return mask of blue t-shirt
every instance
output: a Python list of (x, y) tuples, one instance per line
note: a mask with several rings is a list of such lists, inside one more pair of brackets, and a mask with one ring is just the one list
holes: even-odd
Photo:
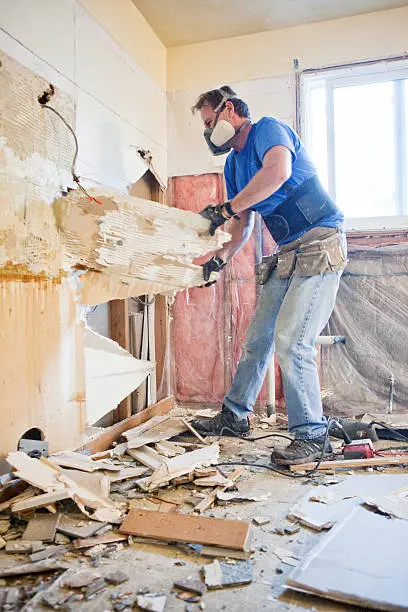
[[(233, 150), (227, 157), (224, 172), (227, 188), (228, 198), (231, 199), (245, 187), (262, 166), (262, 161), (267, 151), (275, 146), (281, 145), (290, 150), (292, 159), (292, 174), (286, 183), (291, 189), (296, 187), (312, 176), (318, 173), (298, 135), (285, 123), (273, 117), (264, 117), (251, 127), (244, 149), (238, 153)], [(269, 197), (251, 207), (251, 210), (257, 211), (264, 217), (271, 215), (279, 204), (288, 197), (288, 193), (281, 188)], [(313, 226), (337, 227), (343, 224), (344, 214), (340, 211), (320, 221)], [(287, 237), (280, 244), (289, 242), (297, 238), (308, 230)]]

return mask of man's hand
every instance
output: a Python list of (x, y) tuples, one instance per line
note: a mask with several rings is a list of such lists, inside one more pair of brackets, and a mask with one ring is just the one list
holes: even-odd
[(203, 269), (203, 275), (205, 284), (200, 287), (207, 287), (215, 283), (218, 279), (219, 274), (221, 270), (225, 267), (226, 263), (218, 256), (214, 256), (213, 258), (203, 264), (201, 264)]
[(215, 206), (210, 205), (203, 209), (199, 214), (211, 222), (210, 231), (210, 235), (214, 235), (216, 229), (222, 225), (228, 220), (233, 217), (240, 219), (234, 212), (231, 207), (230, 202), (226, 202)]

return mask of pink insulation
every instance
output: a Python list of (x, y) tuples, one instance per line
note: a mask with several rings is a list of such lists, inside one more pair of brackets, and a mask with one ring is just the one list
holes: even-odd
[[(173, 311), (173, 336), (176, 397), (178, 401), (213, 404), (220, 403), (229, 387), (239, 359), (247, 328), (251, 320), (256, 305), (256, 285), (254, 275), (254, 236), (221, 274), (221, 279), (209, 288), (193, 288), (177, 294)], [(209, 204), (216, 204), (225, 200), (224, 181), (220, 174), (206, 174), (208, 175), (176, 177), (171, 180), (169, 204), (181, 209), (198, 212)], [(276, 364), (276, 397), (278, 406), (283, 404), (282, 384), (279, 368)], [(195, 263), (201, 263), (209, 258), (205, 257)], [(260, 394), (260, 399), (265, 399), (264, 391)]]

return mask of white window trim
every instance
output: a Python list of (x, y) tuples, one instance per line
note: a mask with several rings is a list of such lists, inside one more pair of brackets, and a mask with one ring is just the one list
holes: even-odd
[[(326, 90), (327, 137), (328, 167), (328, 188), (331, 195), (335, 198), (335, 174), (333, 92), (335, 87), (356, 84), (364, 84), (394, 80), (395, 91), (400, 89), (399, 95), (394, 95), (395, 113), (398, 125), (403, 126), (403, 130), (396, 130), (395, 138), (396, 164), (397, 205), (401, 214), (403, 204), (407, 202), (408, 181), (407, 172), (407, 158), (408, 136), (405, 129), (407, 122), (405, 115), (406, 110), (402, 102), (402, 79), (408, 79), (408, 59), (392, 61), (381, 61), (367, 65), (353, 65), (343, 68), (330, 68), (304, 72), (300, 74), (299, 84), (300, 88), (300, 127), (307, 147), (310, 140), (310, 124), (309, 117), (310, 110), (308, 106), (309, 94), (312, 89), (324, 85)], [(390, 216), (350, 218), (345, 217), (345, 225), (346, 231), (352, 232), (408, 229), (408, 213)]]

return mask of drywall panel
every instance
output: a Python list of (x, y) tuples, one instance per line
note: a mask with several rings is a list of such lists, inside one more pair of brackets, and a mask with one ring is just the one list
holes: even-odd
[(78, 173), (86, 185), (100, 184), (117, 189), (121, 191), (126, 191), (128, 186), (137, 181), (146, 171), (146, 165), (137, 153), (137, 147), (144, 146), (152, 151), (154, 162), (162, 176), (166, 176), (166, 151), (153, 143), (138, 131), (93, 97), (79, 90), (77, 97), (76, 117), (79, 146), (79, 154), (77, 166)]
[(166, 146), (166, 102), (164, 90), (147, 74), (140, 67), (83, 8), (77, 5), (75, 34), (76, 40), (75, 52), (76, 66), (76, 83), (81, 90), (86, 91), (134, 127), (138, 127), (146, 136), (162, 146)]
[[(168, 167), (169, 176), (178, 176), (222, 172), (226, 156), (214, 156), (210, 153), (203, 137), (203, 127), (199, 113), (192, 115), (191, 108), (204, 89), (189, 89), (168, 93), (168, 128), (169, 132)], [(287, 76), (252, 80), (230, 83), (231, 87), (248, 103), (253, 122), (266, 115), (273, 115), (285, 121), (294, 127), (295, 121), (295, 77)], [(210, 87), (216, 87), (220, 84), (213, 82)]]
[(166, 85), (166, 48), (153, 31), (131, 0), (85, 0), (78, 0), (100, 24), (155, 81), (164, 89)]
[(74, 79), (74, 0), (27, 0), (0, 0), (0, 17), (1, 27), (31, 51), (36, 56), (41, 58), (70, 79)]
[(148, 361), (135, 359), (130, 353), (111, 340), (102, 336), (88, 328), (85, 328), (85, 337), (84, 341), (85, 351), (86, 397), (86, 413), (87, 423), (91, 425), (96, 422), (108, 412), (115, 409), (119, 403), (141, 384), (146, 377), (154, 371), (155, 364)]
[[(128, 185), (137, 181), (146, 170), (137, 153), (137, 148), (150, 150), (153, 157), (153, 164), (161, 180), (165, 185), (167, 178), (167, 165), (166, 102), (164, 88), (136, 62), (134, 58), (120, 44), (120, 30), (115, 40), (76, 0), (62, 0), (55, 2), (45, 0), (35, 3), (18, 0), (13, 4), (0, 0), (1, 18), (0, 49), (43, 78), (72, 97), (78, 105), (78, 122), (70, 115), (71, 126), (76, 129), (80, 145), (78, 171), (85, 183), (89, 175), (89, 181), (126, 190)], [(130, 1), (131, 15), (139, 13)], [(122, 0), (117, 6), (126, 4), (126, 0)], [(165, 70), (165, 55), (161, 60)], [(138, 47), (140, 41), (134, 37)], [(66, 138), (72, 138), (67, 131)]]
[(389, 10), (267, 32), (168, 49), (168, 72), (167, 87), (168, 91), (176, 91), (193, 88), (208, 89), (215, 83), (219, 85), (232, 82), (290, 74), (294, 72), (293, 59), (298, 58), (300, 69), (406, 54), (408, 47), (407, 37), (408, 7), (397, 9)]

